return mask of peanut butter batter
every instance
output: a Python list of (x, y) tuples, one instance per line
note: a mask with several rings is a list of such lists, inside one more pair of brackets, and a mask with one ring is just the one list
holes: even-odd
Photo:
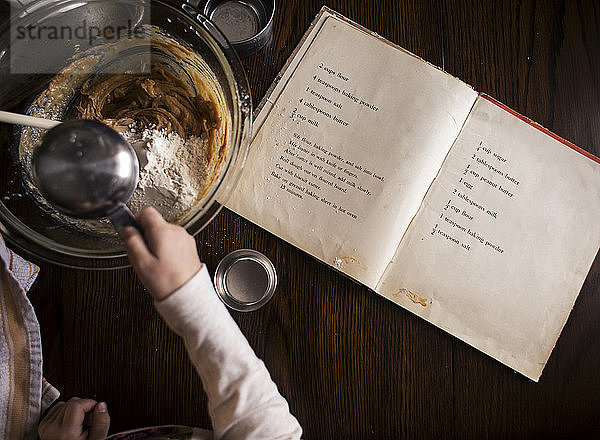
[[(171, 222), (183, 221), (193, 214), (196, 204), (207, 194), (213, 183), (219, 176), (228, 153), (229, 132), (231, 126), (223, 93), (213, 73), (199, 55), (153, 26), (143, 26), (152, 47), (152, 56), (149, 60), (134, 55), (129, 62), (128, 57), (136, 53), (140, 42), (126, 40), (93, 48), (81, 54), (55, 76), (30, 106), (28, 114), (59, 120), (84, 118), (99, 120), (116, 129), (133, 144), (140, 159), (140, 181), (131, 201), (135, 206), (154, 205)], [(38, 193), (29, 174), (25, 178), (39, 204), (50, 213), (63, 219), (64, 223), (86, 230), (91, 228), (95, 232), (107, 232), (114, 235), (114, 231), (101, 220), (84, 220), (68, 218), (56, 212)], [(43, 134), (41, 130), (27, 127), (23, 130), (18, 155), (28, 171), (32, 154)], [(123, 67), (131, 64), (131, 69), (124, 68), (118, 74), (103, 69), (117, 59)]]
[(169, 132), (175, 132), (183, 139), (193, 136), (203, 136), (219, 126), (220, 120), (215, 104), (206, 100), (201, 96), (194, 96), (186, 84), (158, 63), (151, 65), (150, 75), (124, 74), (105, 75), (97, 82), (88, 81), (82, 86), (80, 103), (76, 106), (78, 113), (77, 118), (94, 119), (101, 121), (120, 131), (126, 131), (133, 125), (144, 128), (151, 127)]

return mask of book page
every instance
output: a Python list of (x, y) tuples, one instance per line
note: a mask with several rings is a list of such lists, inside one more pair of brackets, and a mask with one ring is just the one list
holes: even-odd
[(246, 218), (371, 288), (377, 283), (475, 101), (476, 93), (465, 84), (414, 56), (330, 14), (326, 14), (297, 54), (300, 58), (282, 78), (279, 94), (269, 99), (257, 119), (262, 122), (253, 140), (242, 177), (234, 195), (226, 206)]
[(383, 295), (534, 380), (538, 380), (572, 308), (600, 245), (600, 230), (597, 225), (600, 214), (600, 165), (597, 158), (587, 157), (572, 146), (513, 114), (489, 98), (481, 96), (477, 101), (464, 127), (376, 290)]

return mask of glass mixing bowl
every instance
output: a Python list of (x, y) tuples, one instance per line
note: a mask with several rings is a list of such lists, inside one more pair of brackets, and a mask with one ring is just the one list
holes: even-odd
[[(188, 4), (175, 1), (111, 0), (83, 0), (52, 1), (44, 0), (30, 4), (0, 30), (0, 109), (64, 120), (72, 117), (82, 83), (89, 78), (144, 69), (150, 63), (159, 63), (195, 90), (195, 78), (200, 77), (211, 93), (221, 117), (216, 139), (221, 147), (211, 163), (211, 182), (188, 211), (177, 219), (177, 223), (194, 235), (211, 221), (231, 194), (242, 170), (249, 144), (252, 112), (249, 85), (238, 56), (225, 37), (209, 20)], [(61, 215), (42, 199), (31, 179), (30, 153), (43, 134), (41, 130), (0, 124), (0, 230), (10, 246), (31, 258), (76, 268), (105, 269), (124, 267), (129, 265), (122, 242), (106, 220), (78, 220)], [(67, 87), (51, 99), (44, 96), (54, 78), (66, 67), (83, 58), (95, 60), (91, 64), (86, 62), (68, 70)], [(173, 51), (163, 49), (168, 46), (178, 47)]]

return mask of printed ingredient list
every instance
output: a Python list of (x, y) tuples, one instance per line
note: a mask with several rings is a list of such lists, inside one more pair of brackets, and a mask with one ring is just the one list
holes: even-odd
[[(278, 157), (264, 180), (274, 185), (274, 194), (284, 192), (310, 205), (317, 204), (360, 222), (365, 214), (364, 206), (368, 199), (382, 192), (386, 180), (385, 173), (369, 162), (367, 157), (360, 154), (354, 154), (334, 139), (344, 139), (340, 131), (353, 131), (357, 122), (355, 115), (363, 108), (375, 113), (380, 111), (380, 106), (373, 103), (373, 99), (367, 99), (357, 84), (353, 83), (351, 75), (323, 62), (313, 64), (310, 78), (306, 85), (302, 84), (296, 97), (292, 98), (292, 108), (287, 110), (287, 124), (291, 124), (291, 130), (281, 131), (282, 136), (276, 143)], [(333, 131), (339, 134), (324, 141), (322, 133)]]
[(477, 246), (482, 246), (487, 249), (501, 254), (505, 253), (505, 245), (488, 231), (494, 222), (502, 221), (503, 211), (498, 207), (504, 204), (496, 202), (499, 196), (502, 201), (518, 198), (520, 190), (523, 186), (517, 172), (513, 172), (507, 155), (499, 153), (496, 148), (481, 140), (467, 151), (468, 159), (464, 162), (456, 164), (460, 167), (454, 170), (457, 177), (451, 189), (451, 195), (443, 206), (439, 206), (439, 217), (430, 234), (435, 237), (451, 242), (468, 252)]

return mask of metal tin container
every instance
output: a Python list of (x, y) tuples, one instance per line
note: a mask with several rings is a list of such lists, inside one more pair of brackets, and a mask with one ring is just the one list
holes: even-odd
[(187, 0), (190, 4), (199, 9), (204, 5), (202, 9), (203, 13), (226, 37), (241, 57), (246, 57), (262, 49), (268, 42), (272, 33), (272, 27), (275, 10), (275, 0)]
[(230, 308), (237, 311), (247, 312), (257, 310), (268, 302), (272, 297), (277, 285), (277, 277), (274, 265), (266, 256), (254, 250), (248, 249), (241, 249), (226, 255), (219, 263), (215, 272), (214, 279), (215, 289), (221, 300)]

